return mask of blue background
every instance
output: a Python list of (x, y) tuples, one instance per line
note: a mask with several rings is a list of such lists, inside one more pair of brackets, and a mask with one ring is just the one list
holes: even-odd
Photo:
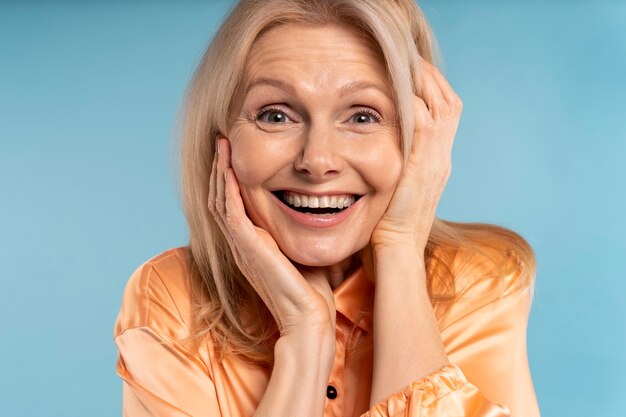
[[(0, 321), (1, 327), (0, 414), (8, 416), (121, 416), (121, 382), (115, 373), (116, 350), (113, 340), (113, 327), (127, 278), (138, 265), (167, 248), (187, 244), (187, 234), (179, 197), (173, 137), (180, 99), (193, 68), (231, 2), (49, 2), (0, 2)], [(625, 174), (626, 4), (617, 2), (458, 2), (430, 0), (421, 3), (434, 28), (446, 62), (445, 75), (465, 103), (455, 145), (453, 169), (438, 215), (449, 220), (494, 222), (517, 230), (533, 245), (538, 259), (538, 283), (528, 331), (529, 359), (542, 416), (619, 416), (626, 390), (626, 311), (625, 294), (626, 210)]]

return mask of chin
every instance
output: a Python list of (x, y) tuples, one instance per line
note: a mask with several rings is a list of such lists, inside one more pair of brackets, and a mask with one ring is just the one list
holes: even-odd
[(343, 261), (347, 257), (341, 258), (333, 254), (318, 254), (298, 253), (291, 256), (287, 253), (287, 257), (292, 261), (296, 263), (304, 266), (315, 267), (326, 267), (330, 266), (335, 265)]
[(315, 267), (325, 267), (339, 264), (355, 254), (367, 244), (365, 244), (360, 247), (350, 247), (342, 245), (338, 248), (336, 244), (325, 245), (321, 242), (310, 243), (310, 242), (306, 244), (289, 245), (285, 249), (281, 248), (284, 254), (292, 261), (304, 266)]

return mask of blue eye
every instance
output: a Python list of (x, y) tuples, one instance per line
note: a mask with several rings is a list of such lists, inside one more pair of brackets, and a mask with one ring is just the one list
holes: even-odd
[[(255, 119), (264, 123), (277, 124), (285, 123), (289, 118), (285, 112), (277, 108), (265, 108), (258, 111), (255, 116)], [(362, 109), (352, 115), (350, 119), (351, 122), (357, 124), (368, 124), (380, 122), (382, 118), (377, 112), (367, 109)]]
[(380, 122), (381, 118), (378, 114), (372, 111), (366, 109), (362, 109), (357, 113), (354, 114), (351, 119), (353, 123), (360, 124), (366, 124), (376, 122)]
[(284, 123), (287, 118), (286, 114), (282, 111), (278, 109), (269, 108), (267, 109), (261, 109), (256, 115), (256, 120), (262, 121), (262, 122), (275, 124), (278, 123)]

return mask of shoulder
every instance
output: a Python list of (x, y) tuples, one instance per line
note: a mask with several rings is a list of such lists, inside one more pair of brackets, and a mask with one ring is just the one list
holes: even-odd
[(524, 263), (515, 248), (506, 243), (502, 242), (477, 243), (469, 247), (445, 247), (437, 248), (439, 258), (444, 259), (446, 272), (450, 279), (447, 283), (449, 298), (441, 301), (433, 301), (440, 325), (445, 326), (481, 308), (499, 301), (517, 298), (527, 298), (528, 306), (532, 302), (535, 280), (535, 265)]
[(527, 288), (534, 286), (535, 270), (534, 265), (528, 265), (524, 264), (514, 249), (504, 243), (492, 244), (478, 244), (471, 248), (461, 248), (457, 251), (453, 261), (452, 270), (454, 277), (457, 296), (479, 296), (502, 297)]
[(130, 276), (126, 284), (122, 298), (122, 304), (115, 325), (114, 338), (128, 329), (140, 327), (148, 327), (161, 333), (166, 336), (176, 339), (187, 337), (191, 326), (191, 307), (190, 284), (188, 257), (188, 247), (176, 247), (165, 251), (142, 263)]

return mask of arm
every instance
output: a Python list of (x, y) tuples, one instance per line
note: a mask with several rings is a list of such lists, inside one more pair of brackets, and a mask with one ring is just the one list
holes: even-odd
[[(262, 416), (288, 415), (319, 416), (323, 414), (326, 384), (332, 368), (335, 350), (335, 322), (336, 312), (331, 288), (324, 276), (316, 271), (299, 271), (281, 252), (270, 234), (255, 226), (246, 216), (238, 185), (229, 161), (230, 149), (226, 140), (221, 140), (222, 158), (214, 157), (208, 206), (229, 243), (237, 264), (275, 317), (281, 336), (275, 347), (275, 365), (267, 388), (255, 414)], [(186, 311), (185, 316), (191, 316), (189, 306), (172, 305), (172, 293), (189, 295), (189, 290), (170, 291), (164, 287), (185, 281), (188, 273), (184, 268), (175, 269), (166, 279), (161, 279), (151, 265), (138, 268), (126, 288), (122, 307), (116, 326), (115, 334), (120, 352), (119, 373), (125, 381), (125, 408), (131, 416), (185, 416), (219, 416), (221, 412), (212, 376), (201, 360), (190, 354), (169, 335), (188, 336), (187, 322), (191, 323), (191, 317), (181, 318), (180, 311)], [(293, 395), (296, 388), (299, 394), (304, 391), (307, 395)], [(180, 302), (187, 305), (190, 300), (186, 299)]]
[(293, 416), (312, 417), (323, 416), (326, 397), (326, 389), (333, 362), (335, 351), (335, 341), (330, 332), (325, 332), (330, 336), (324, 337), (313, 333), (280, 337), (275, 346), (275, 362), (267, 389), (254, 415), (256, 417)]
[[(459, 333), (459, 339), (470, 336), (467, 340), (441, 339), (427, 291), (423, 255), (428, 242), (438, 204), (450, 174), (452, 145), (462, 110), (462, 102), (436, 67), (420, 58), (421, 76), (417, 83), (418, 95), (413, 96), (414, 126), (413, 142), (405, 162), (403, 172), (386, 211), (373, 232), (370, 241), (375, 267), (374, 334), (374, 366), (370, 409), (364, 416), (444, 416), (503, 417), (511, 415), (508, 407), (513, 390), (524, 387), (526, 379), (519, 375), (495, 372), (496, 366), (484, 354), (484, 347), (491, 344), (504, 358), (514, 352), (512, 360), (525, 360), (525, 349), (521, 349), (520, 338), (510, 338), (509, 317), (525, 322), (529, 310), (496, 311), (472, 302), (458, 321), (467, 328)], [(486, 375), (485, 391), (499, 383), (504, 395), (486, 397), (476, 386), (467, 381), (460, 367), (447, 361), (456, 359), (445, 351), (456, 343), (465, 354), (468, 363), (481, 363), (480, 372)], [(474, 311), (489, 311), (490, 315), (482, 316)], [(490, 329), (490, 320), (496, 318), (496, 326)], [(514, 417), (523, 417), (516, 408)], [(503, 400), (509, 403), (501, 406), (496, 402)]]
[[(188, 291), (183, 286), (185, 271), (182, 267), (176, 267), (175, 257), (168, 256), (158, 269), (149, 263), (144, 264), (133, 273), (125, 288), (121, 309), (116, 322), (114, 337), (118, 350), (117, 374), (123, 379), (123, 416), (136, 417), (159, 416), (205, 416), (216, 417), (222, 415), (211, 366), (200, 353), (176, 339), (189, 335), (185, 318), (189, 308), (183, 300), (176, 303), (171, 294), (183, 294)], [(332, 368), (335, 351), (335, 330), (332, 323), (303, 322), (298, 331), (281, 337), (275, 345), (275, 364), (267, 387), (254, 415), (259, 416), (275, 416), (286, 415), (319, 417), (323, 414), (327, 382)]]
[[(205, 416), (216, 417), (222, 415), (213, 382), (204, 364), (179, 344), (149, 327), (128, 329), (114, 339), (119, 349), (117, 373), (123, 380), (123, 415), (132, 417)], [(334, 355), (334, 339), (311, 333), (279, 339), (275, 347), (275, 363), (266, 392), (253, 416), (289, 416), (318, 417), (323, 415), (326, 387)]]
[[(402, 174), (399, 179), (388, 207), (372, 233), (370, 243), (375, 268), (374, 338), (374, 362), (371, 404), (375, 404), (410, 381), (427, 375), (448, 364), (443, 345), (427, 291), (424, 252), (427, 245), (439, 201), (451, 172), (450, 157), (454, 138), (462, 110), (462, 102), (436, 68), (420, 58), (421, 78), (419, 83), (420, 95), (413, 95), (413, 142), (404, 163)], [(412, 326), (405, 326), (405, 322), (410, 322)]]
[[(412, 343), (405, 336), (420, 328), (422, 320), (428, 322), (432, 315), (432, 308), (427, 320), (402, 315), (402, 320), (389, 316), (387, 323), (402, 323), (404, 331), (392, 334), (390, 330), (375, 343), (388, 352), (394, 349), (391, 358), (375, 353), (375, 369), (381, 369), (380, 373), (375, 374), (372, 389), (388, 397), (374, 404), (366, 416), (482, 416), (538, 417), (539, 413), (528, 366), (526, 351), (526, 326), (531, 304), (531, 288), (518, 288), (519, 273), (515, 271), (503, 277), (479, 279), (461, 294), (461, 298), (451, 305), (441, 324), (441, 334), (434, 337), (426, 332), (421, 333), (418, 343), (413, 348), (397, 347), (401, 343)], [(451, 363), (430, 373), (427, 368), (437, 368), (437, 362), (429, 364), (424, 358), (432, 357), (431, 352), (439, 353), (438, 347), (442, 340)], [(398, 314), (410, 314), (410, 309), (403, 312), (397, 307)], [(419, 356), (411, 357), (410, 351)]]
[(235, 172), (231, 165), (231, 148), (228, 138), (219, 138), (211, 176), (213, 186), (210, 190), (208, 206), (228, 242), (238, 267), (266, 304), (273, 315), (279, 328), (280, 337), (275, 346), (274, 366), (267, 388), (254, 415), (263, 417), (288, 416), (319, 417), (324, 413), (326, 384), (332, 368), (335, 352), (335, 329), (336, 311), (332, 290), (328, 281), (320, 269), (303, 267), (299, 269), (282, 253), (273, 237), (265, 230), (255, 225), (247, 216)]
[(430, 374), (449, 364), (426, 288), (426, 274), (423, 262), (416, 262), (414, 252), (404, 253), (400, 250), (384, 250), (375, 254), (375, 267), (377, 276), (374, 307), (374, 360), (372, 390), (370, 398), (370, 405), (377, 404), (392, 393), (397, 391), (413, 381)]

